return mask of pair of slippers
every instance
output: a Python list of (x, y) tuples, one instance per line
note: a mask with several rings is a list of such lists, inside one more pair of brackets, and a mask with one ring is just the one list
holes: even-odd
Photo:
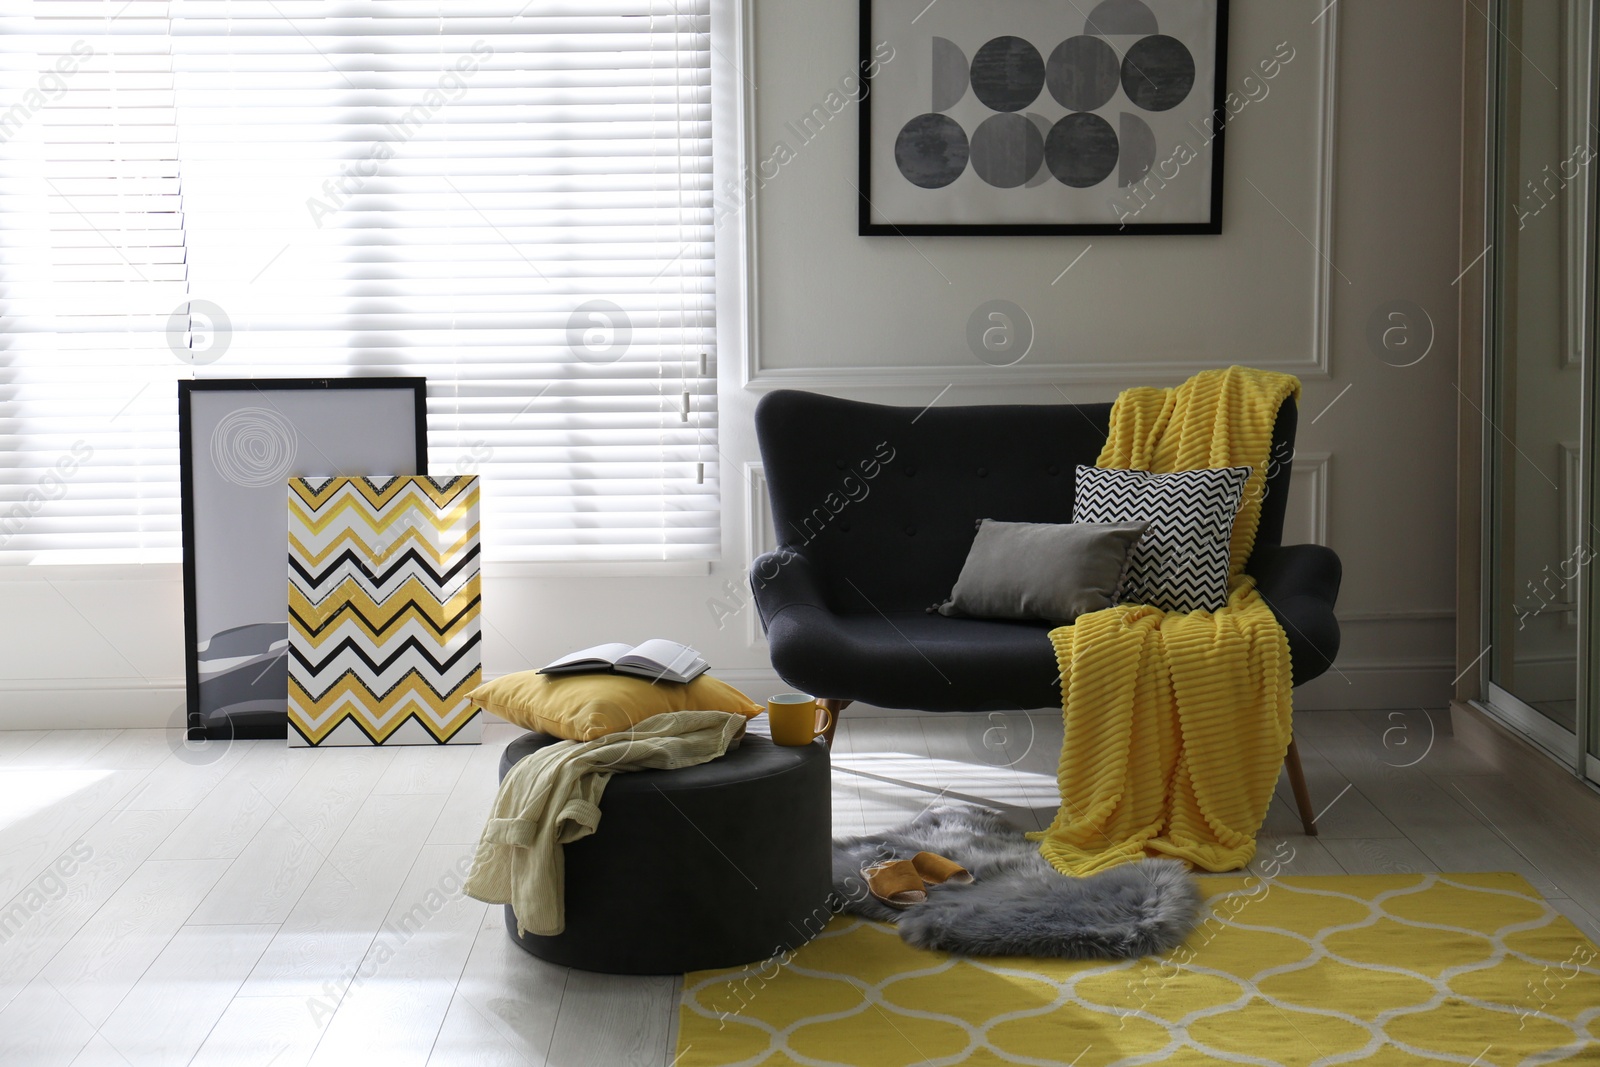
[(861, 873), (872, 895), (884, 903), (894, 907), (903, 908), (927, 901), (926, 886), (945, 884), (972, 884), (974, 876), (954, 860), (924, 850), (912, 858), (883, 862), (862, 869)]

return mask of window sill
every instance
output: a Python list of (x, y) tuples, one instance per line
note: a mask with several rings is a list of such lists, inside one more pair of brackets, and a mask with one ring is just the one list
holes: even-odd
[[(486, 579), (681, 577), (705, 576), (712, 573), (712, 562), (707, 560), (669, 561), (496, 562), (484, 561), (482, 573)], [(0, 582), (113, 581), (182, 581), (182, 564), (165, 562), (141, 564), (52, 564), (46, 565), (0, 564)]]

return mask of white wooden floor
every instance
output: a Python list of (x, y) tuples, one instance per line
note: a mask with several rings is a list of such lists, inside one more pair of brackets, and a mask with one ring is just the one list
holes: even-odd
[[(608, 977), (544, 965), (511, 944), (495, 910), (459, 894), (459, 878), (493, 793), (499, 752), (517, 730), (494, 725), (480, 748), (290, 751), (280, 741), (188, 746), (164, 731), (0, 732), (0, 956), (0, 1064), (15, 1067), (55, 1064), (299, 1064), (663, 1065), (672, 1059), (676, 979)], [(1600, 937), (1600, 798), (1474, 716), (1407, 714), (1309, 712), (1295, 723), (1320, 816), (1320, 838), (1303, 838), (1284, 782), (1266, 827), (1260, 855), (1286, 861), (1286, 874), (1509, 869), (1523, 873), (1591, 936)], [(871, 719), (845, 715), (834, 757), (835, 832), (858, 832), (900, 823), (940, 795), (994, 804), (1029, 829), (1046, 825), (1056, 805), (1052, 772), (1062, 729), (1058, 717), (927, 716)]]

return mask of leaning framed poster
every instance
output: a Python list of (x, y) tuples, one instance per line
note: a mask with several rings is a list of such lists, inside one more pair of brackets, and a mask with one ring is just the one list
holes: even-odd
[(859, 232), (865, 236), (1212, 234), (1221, 233), (1226, 92), (1227, 0), (1104, 0), (1096, 4), (1045, 4), (1032, 0), (994, 0), (984, 3), (917, 0), (861, 0), (861, 97)]
[(482, 713), (468, 695), (482, 683), (479, 486), (476, 474), (448, 478), (412, 477), (294, 478), (288, 484), (288, 601), (289, 605), (288, 712), (290, 747), (479, 743)]
[(284, 493), (291, 477), (425, 475), (427, 465), (425, 378), (377, 378), (196, 380), (179, 382), (179, 431), (184, 577), (188, 735), (191, 739), (286, 738), (289, 635), (285, 577), (288, 521)]

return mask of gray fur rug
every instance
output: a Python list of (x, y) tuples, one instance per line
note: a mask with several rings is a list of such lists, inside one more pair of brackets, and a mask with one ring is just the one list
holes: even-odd
[[(1151, 860), (1123, 865), (1086, 878), (1063, 877), (1040, 855), (1037, 845), (1007, 823), (999, 812), (970, 805), (952, 804), (933, 807), (908, 823), (881, 833), (835, 840), (833, 847), (833, 885), (846, 910), (873, 920), (897, 924), (901, 938), (913, 946), (971, 956), (1009, 955), (1070, 958), (1133, 958), (1166, 952), (1179, 946), (1195, 924), (1201, 901), (1198, 886), (1181, 861)], [(929, 886), (927, 901), (902, 909), (890, 907), (871, 895), (859, 871), (873, 863), (913, 857), (918, 851), (930, 851), (957, 861), (975, 875), (973, 884)]]

